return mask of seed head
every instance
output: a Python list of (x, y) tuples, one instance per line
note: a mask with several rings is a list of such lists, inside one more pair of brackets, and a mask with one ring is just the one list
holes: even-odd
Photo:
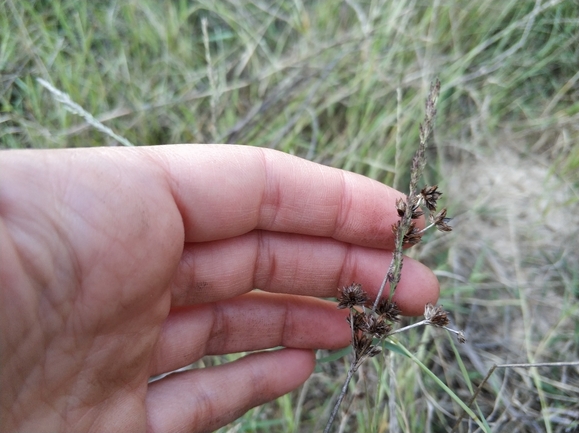
[(424, 316), (426, 320), (430, 322), (430, 324), (439, 327), (445, 327), (451, 322), (448, 318), (448, 313), (443, 310), (441, 306), (435, 306), (428, 302), (425, 306)]
[[(396, 207), (398, 215), (402, 218), (404, 215), (407, 207), (407, 203), (404, 199), (400, 198), (398, 198), (396, 202)], [(416, 219), (423, 215), (425, 213), (420, 210), (418, 203), (413, 203), (412, 206), (412, 213), (411, 217), (412, 219)]]
[(354, 339), (352, 345), (354, 349), (356, 359), (359, 360), (364, 357), (368, 356), (372, 357), (379, 353), (379, 347), (377, 352), (376, 350), (376, 346), (372, 345), (372, 338), (369, 337), (362, 333), (358, 333), (354, 335)]
[(396, 206), (397, 212), (400, 217), (403, 217), (405, 213), (407, 207), (405, 199), (399, 198), (396, 201)]
[(376, 313), (383, 317), (387, 320), (391, 322), (396, 322), (400, 321), (399, 315), (401, 312), (396, 303), (392, 302), (387, 299), (381, 299), (378, 304), (376, 309)]
[[(405, 244), (414, 245), (420, 242), (422, 237), (422, 233), (420, 229), (416, 228), (415, 224), (411, 223), (408, 230), (404, 236), (403, 241)], [(400, 221), (399, 221), (391, 225), (391, 230), (396, 236), (401, 226)]]
[(430, 218), (430, 219), (433, 224), (435, 224), (436, 228), (440, 231), (447, 232), (452, 231), (452, 227), (447, 224), (451, 221), (451, 218), (447, 218), (446, 216), (447, 210), (448, 209), (444, 208), (437, 214), (433, 216), (431, 213)]
[(438, 184), (433, 186), (426, 186), (422, 189), (420, 193), (427, 207), (431, 211), (436, 211), (436, 207), (437, 201), (442, 194), (443, 193), (437, 190)]
[(419, 243), (420, 242), (422, 237), (422, 233), (420, 229), (416, 228), (415, 224), (413, 223), (412, 222), (407, 233), (405, 234), (404, 239), (404, 243), (406, 243), (410, 245), (414, 245)]
[(350, 285), (343, 288), (339, 291), (338, 300), (339, 302), (337, 308), (340, 309), (351, 308), (355, 306), (363, 305), (367, 302), (368, 298), (367, 293), (363, 290), (361, 284), (354, 283)]
[(366, 315), (365, 318), (363, 327), (360, 329), (364, 332), (377, 338), (379, 338), (386, 335), (390, 332), (392, 328), (389, 324), (385, 322), (384, 318), (380, 316), (370, 315)]
[(366, 315), (355, 310), (352, 310), (354, 314), (347, 316), (346, 320), (351, 326), (354, 331), (358, 331), (363, 329), (366, 325), (365, 320)]

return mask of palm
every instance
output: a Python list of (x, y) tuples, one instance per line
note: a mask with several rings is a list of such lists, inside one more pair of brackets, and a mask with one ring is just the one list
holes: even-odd
[[(38, 305), (28, 304), (26, 314), (19, 313), (18, 323), (24, 329), (35, 329), (36, 325), (42, 326), (38, 335), (26, 336), (39, 344), (48, 346), (43, 358), (33, 360), (51, 369), (51, 378), (34, 390), (67, 415), (59, 429), (65, 426), (81, 432), (91, 425), (105, 431), (103, 422), (119, 426), (117, 419), (99, 419), (100, 411), (93, 411), (94, 416), (86, 416), (86, 409), (96, 404), (126, 405), (127, 409), (144, 408), (143, 401), (150, 372), (151, 356), (161, 328), (170, 308), (170, 282), (179, 260), (183, 245), (183, 230), (175, 207), (162, 192), (137, 184), (147, 180), (137, 177), (124, 177), (109, 159), (94, 156), (78, 166), (74, 160), (47, 183), (39, 166), (36, 187), (20, 194), (15, 189), (10, 193), (18, 199), (9, 209), (18, 216), (37, 215), (35, 219), (19, 217), (8, 221), (8, 228), (14, 233), (31, 233), (14, 240), (28, 276), (21, 274), (21, 280), (28, 283), (26, 296), (37, 299)], [(133, 430), (144, 430), (144, 416), (126, 417), (130, 411), (120, 409), (122, 424)], [(74, 390), (83, 396), (72, 408), (67, 398), (52, 400), (53, 396), (67, 395)], [(16, 182), (16, 188), (29, 187), (30, 178)], [(53, 363), (52, 359), (59, 359), (68, 354), (66, 364)], [(152, 215), (157, 206), (166, 210)], [(70, 376), (71, 371), (82, 372), (76, 376)], [(125, 383), (118, 383), (121, 376)]]
[[(349, 336), (341, 312), (315, 296), (332, 296), (337, 286), (356, 280), (373, 287), (382, 278), (389, 254), (380, 248), (391, 243), (390, 227), (396, 195), (379, 185), (355, 176), (345, 191), (339, 173), (276, 154), (268, 154), (268, 170), (262, 171), (264, 154), (254, 149), (206, 147), (193, 148), (171, 147), (158, 150), (105, 150), (47, 154), (46, 159), (30, 159), (23, 153), (0, 171), (0, 197), (2, 253), (2, 287), (0, 305), (16, 305), (1, 314), (2, 328), (11, 331), (2, 335), (1, 378), (3, 386), (16, 371), (22, 380), (1, 395), (3, 428), (87, 431), (200, 430), (215, 428), (253, 406), (290, 390), (306, 379), (314, 364), (309, 348), (335, 348), (347, 344)], [(187, 365), (205, 355), (262, 349), (281, 345), (300, 349), (257, 354), (216, 370), (195, 371), (147, 385), (148, 377)], [(414, 276), (400, 288), (400, 302), (408, 313), (418, 312), (416, 293), (426, 302), (435, 300), (438, 286), (430, 273), (415, 262), (407, 261), (404, 269)], [(318, 190), (304, 196), (304, 188), (314, 180)], [(212, 168), (215, 161), (232, 169), (233, 173)], [(247, 293), (254, 287), (280, 293)]]

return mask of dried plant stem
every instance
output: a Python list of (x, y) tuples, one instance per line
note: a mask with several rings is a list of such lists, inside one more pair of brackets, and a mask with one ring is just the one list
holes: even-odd
[[(334, 421), (343, 400), (347, 391), (349, 384), (354, 374), (357, 369), (359, 364), (354, 360), (350, 365), (346, 378), (342, 387), (339, 395), (333, 407), (332, 411), (324, 429), (324, 433), (329, 433), (331, 427)], [(350, 323), (352, 341), (354, 341), (355, 336), (354, 323), (354, 318), (352, 309), (350, 309), (349, 323)], [(354, 354), (356, 357), (357, 358), (356, 354)]]
[(396, 415), (397, 411), (396, 398), (397, 383), (396, 370), (396, 357), (390, 356), (388, 359), (388, 364), (389, 384), (388, 384), (390, 391), (388, 394), (389, 425), (389, 433), (400, 433), (400, 428), (398, 423), (398, 419)]
[[(324, 429), (324, 433), (329, 433), (331, 427), (334, 421), (343, 400), (347, 392), (349, 384), (354, 374), (368, 356), (373, 356), (366, 352), (362, 354), (357, 353), (356, 348), (354, 351), (354, 359), (349, 368), (347, 375), (336, 402), (335, 403), (329, 418)], [(356, 320), (355, 322), (354, 310), (350, 308), (349, 322), (350, 324), (352, 342), (356, 341), (356, 332), (358, 332), (355, 326)], [(384, 338), (380, 338), (380, 342), (381, 344)], [(371, 344), (371, 340), (367, 343)]]
[(125, 146), (133, 146), (135, 145), (125, 138), (117, 134), (98, 120), (91, 114), (71, 99), (71, 97), (66, 93), (61, 91), (53, 86), (48, 82), (40, 78), (36, 78), (38, 83), (51, 92), (51, 93), (58, 102), (62, 103), (67, 110), (84, 118), (88, 124), (92, 125), (96, 129), (104, 133)]
[(401, 155), (402, 151), (401, 146), (401, 129), (402, 107), (402, 90), (399, 86), (397, 89), (397, 111), (396, 116), (397, 122), (396, 133), (395, 156), (395, 167), (394, 178), (392, 186), (395, 190), (399, 188), (400, 179)]
[(423, 122), (420, 126), (419, 135), (419, 146), (413, 158), (411, 168), (411, 178), (405, 211), (396, 234), (395, 247), (392, 260), (378, 292), (373, 307), (373, 311), (375, 311), (387, 284), (390, 283), (390, 294), (389, 299), (391, 300), (400, 278), (403, 262), (403, 255), (404, 237), (408, 232), (412, 223), (412, 215), (415, 207), (418, 202), (418, 183), (423, 173), (426, 162), (425, 153), (428, 143), (433, 131), (434, 119), (436, 112), (436, 104), (440, 91), (440, 82), (437, 78), (431, 85), (429, 93), (426, 102), (425, 118)]
[[(436, 80), (432, 83), (426, 102), (426, 112), (424, 120), (420, 126), (419, 147), (412, 161), (409, 194), (406, 200), (397, 200), (396, 207), (400, 220), (391, 227), (396, 234), (393, 256), (375, 299), (371, 300), (360, 284), (354, 283), (341, 289), (338, 298), (338, 309), (349, 308), (350, 314), (348, 319), (351, 329), (351, 342), (354, 357), (351, 363), (343, 386), (324, 429), (324, 433), (329, 432), (344, 398), (353, 375), (367, 358), (373, 357), (380, 353), (382, 344), (387, 337), (422, 325), (431, 325), (446, 329), (456, 334), (460, 343), (465, 341), (463, 333), (448, 328), (449, 320), (445, 311), (440, 307), (436, 307), (429, 303), (425, 305), (424, 320), (392, 332), (392, 325), (399, 320), (400, 310), (392, 300), (397, 285), (400, 280), (403, 261), (403, 248), (406, 243), (411, 244), (419, 242), (422, 233), (412, 221), (423, 215), (420, 205), (424, 202), (429, 210), (431, 222), (441, 231), (450, 231), (451, 227), (447, 225), (446, 208), (435, 215), (436, 201), (442, 193), (437, 190), (437, 186), (425, 187), (419, 193), (418, 184), (426, 164), (425, 151), (432, 133), (436, 111), (435, 106), (440, 90), (440, 82)], [(391, 285), (388, 299), (381, 298), (387, 284)]]
[(350, 382), (358, 366), (355, 362), (350, 365), (350, 367), (340, 393), (324, 429), (324, 433), (329, 433), (332, 425), (340, 407), (344, 397), (346, 393)]
[(213, 142), (215, 142), (217, 135), (217, 103), (219, 95), (218, 94), (217, 83), (213, 71), (209, 42), (208, 27), (207, 19), (203, 17), (202, 22), (203, 44), (204, 42), (205, 55), (207, 66), (207, 74), (211, 90), (210, 109), (211, 115), (211, 119), (209, 127), (212, 137)]
[(429, 320), (422, 320), (420, 321), (415, 323), (395, 330), (389, 333), (391, 334), (388, 335), (393, 335), (398, 333), (405, 332), (413, 328), (426, 325), (429, 324)]

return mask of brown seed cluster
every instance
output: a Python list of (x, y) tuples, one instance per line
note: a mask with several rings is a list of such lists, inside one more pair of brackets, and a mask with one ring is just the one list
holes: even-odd
[(340, 290), (340, 294), (338, 297), (339, 302), (337, 308), (339, 309), (352, 308), (357, 306), (361, 306), (366, 304), (368, 300), (368, 294), (363, 290), (361, 284), (354, 283)]
[[(452, 231), (452, 227), (448, 223), (452, 220), (446, 216), (447, 212), (446, 208), (442, 209), (440, 212), (436, 213), (437, 201), (443, 193), (438, 190), (438, 185), (432, 186), (425, 186), (417, 197), (406, 201), (401, 198), (397, 199), (396, 204), (396, 210), (401, 219), (391, 226), (392, 231), (396, 236), (402, 227), (409, 227), (403, 235), (403, 242), (407, 245), (414, 245), (420, 242), (425, 231), (434, 225), (440, 231), (447, 232)], [(410, 219), (416, 219), (425, 214), (419, 207), (423, 202), (429, 211), (429, 217), (430, 225), (426, 228), (422, 230), (418, 229), (415, 223), (411, 222), (407, 225), (403, 224), (407, 209), (410, 205), (411, 210)]]
[(442, 306), (435, 306), (429, 302), (425, 307), (424, 317), (428, 321), (433, 325), (439, 327), (444, 327), (448, 326), (450, 322), (448, 318), (448, 313), (443, 310)]
[(339, 290), (338, 303), (338, 308), (343, 309), (348, 308), (350, 313), (347, 319), (351, 329), (352, 337), (352, 346), (354, 350), (354, 372), (365, 359), (376, 355), (381, 352), (380, 342), (391, 335), (419, 325), (430, 325), (442, 328), (456, 334), (460, 343), (467, 342), (462, 331), (457, 331), (448, 327), (450, 323), (447, 312), (440, 306), (435, 306), (431, 303), (425, 304), (424, 320), (415, 324), (393, 331), (393, 325), (400, 320), (400, 310), (396, 304), (385, 297), (375, 303), (375, 308), (370, 308), (374, 304), (360, 284), (354, 283)]
[(351, 329), (352, 337), (352, 346), (354, 350), (356, 369), (366, 358), (375, 356), (382, 351), (379, 345), (374, 343), (374, 339), (382, 340), (391, 334), (393, 323), (399, 321), (399, 317), (400, 311), (396, 304), (386, 299), (382, 299), (377, 303), (377, 307), (375, 311), (370, 308), (372, 303), (360, 284), (354, 283), (339, 290), (338, 303), (338, 308), (343, 309), (347, 308), (350, 309), (350, 314), (347, 319)]
[(436, 211), (437, 201), (443, 193), (437, 190), (438, 184), (433, 186), (426, 186), (421, 190), (420, 194), (423, 200), (429, 211), (434, 212)]

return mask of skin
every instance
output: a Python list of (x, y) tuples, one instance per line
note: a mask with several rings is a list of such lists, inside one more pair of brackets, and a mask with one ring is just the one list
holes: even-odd
[[(118, 148), (4, 151), (0, 155), (0, 427), (4, 431), (103, 431), (199, 432), (213, 430), (239, 417), (249, 409), (295, 389), (307, 379), (315, 365), (314, 349), (336, 349), (348, 345), (350, 337), (344, 311), (337, 310), (334, 303), (319, 298), (336, 296), (337, 288), (356, 282), (375, 295), (390, 261), (393, 236), (390, 226), (396, 221), (395, 200), (402, 194), (365, 177), (316, 164), (275, 151), (242, 146), (184, 145), (143, 148)], [(425, 303), (437, 301), (439, 290), (437, 280), (428, 268), (406, 257), (402, 277), (395, 299), (405, 314), (421, 315)], [(284, 349), (254, 353), (230, 364), (172, 375), (148, 385), (148, 377), (186, 366), (204, 356), (280, 347)]]

